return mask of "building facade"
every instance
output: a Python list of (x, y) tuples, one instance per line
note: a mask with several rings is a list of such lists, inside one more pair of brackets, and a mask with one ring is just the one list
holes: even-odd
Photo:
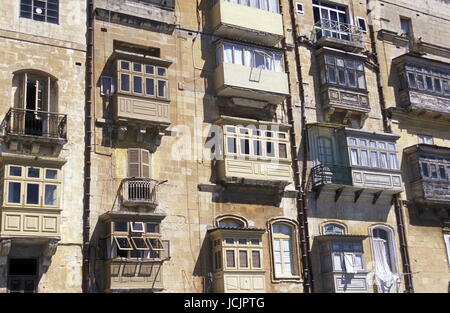
[(0, 18), (0, 43), (2, 47), (0, 67), (0, 86), (2, 123), (0, 160), (1, 165), (0, 266), (0, 292), (81, 292), (82, 246), (83, 170), (79, 170), (84, 162), (84, 128), (84, 105), (86, 45), (85, 34), (86, 9), (85, 1), (75, 0), (62, 3), (52, 0), (39, 1), (9, 1), (3, 4), (3, 13)]
[(0, 281), (0, 292), (89, 292), (300, 293), (304, 292), (365, 293), (448, 292), (450, 278), (448, 185), (450, 180), (449, 111), (450, 65), (447, 37), (450, 9), (449, 1), (429, 0), (412, 4), (407, 1), (300, 0), (162, 0), (15, 0), (5, 6), (7, 13), (0, 18), (2, 52), (0, 93), (3, 116), (1, 150)]

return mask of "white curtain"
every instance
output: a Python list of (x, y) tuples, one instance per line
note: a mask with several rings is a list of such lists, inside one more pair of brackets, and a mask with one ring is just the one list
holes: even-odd
[(375, 262), (375, 278), (378, 289), (380, 293), (393, 293), (397, 292), (397, 283), (399, 280), (399, 275), (393, 273), (390, 268), (389, 263), (387, 259), (387, 249), (389, 249), (388, 243), (383, 239), (377, 238), (373, 239)]
[(346, 272), (347, 273), (357, 273), (357, 270), (354, 263), (354, 257), (353, 253), (344, 253), (344, 261)]
[(269, 10), (268, 5), (268, 0), (260, 0), (260, 8), (264, 10), (268, 10), (267, 11)]
[(246, 49), (244, 51), (244, 65), (249, 67), (253, 67), (254, 63), (253, 58), (253, 51)]
[(244, 65), (243, 64), (243, 51), (242, 47), (239, 47), (235, 46), (234, 49), (234, 64)]
[(274, 64), (274, 68), (275, 72), (283, 72), (283, 59), (282, 55), (276, 54), (275, 55)]
[(274, 13), (278, 13), (279, 11), (278, 0), (269, 0), (269, 11)]
[(259, 8), (259, 0), (250, 0), (250, 6), (254, 8)]
[(224, 45), (224, 63), (227, 63), (232, 64), (233, 62), (233, 49), (231, 45)]

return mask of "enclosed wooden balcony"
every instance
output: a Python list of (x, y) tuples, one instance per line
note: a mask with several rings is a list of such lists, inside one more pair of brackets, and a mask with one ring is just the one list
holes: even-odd
[(314, 26), (313, 39), (319, 46), (323, 47), (325, 46), (347, 51), (352, 52), (360, 52), (365, 48), (362, 39), (362, 32), (357, 26), (326, 19), (320, 19)]
[(223, 63), (216, 67), (214, 74), (214, 86), (218, 96), (231, 97), (246, 98), (254, 100), (264, 101), (273, 104), (280, 104), (289, 94), (288, 80), (286, 72), (277, 72), (264, 69), (235, 64)]
[(410, 180), (409, 180), (411, 195), (415, 202), (425, 204), (450, 205), (450, 148), (426, 144), (418, 144), (405, 149), (404, 152), (410, 173)]
[(20, 238), (20, 237), (27, 238), (43, 239), (60, 238), (60, 226), (61, 214), (60, 210), (56, 210), (25, 208), (0, 208), (1, 220), (1, 225), (0, 236)]
[(214, 30), (214, 34), (221, 37), (233, 39), (238, 38), (243, 41), (247, 41), (268, 46), (275, 46), (284, 36), (283, 24), (282, 19), (282, 15), (278, 13), (278, 7), (274, 8), (270, 11), (251, 7), (246, 5), (233, 3), (231, 1), (217, 0), (211, 11), (212, 26)]

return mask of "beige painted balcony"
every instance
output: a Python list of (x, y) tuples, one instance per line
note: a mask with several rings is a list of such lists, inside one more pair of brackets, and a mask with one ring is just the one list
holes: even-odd
[(277, 44), (284, 36), (282, 18), (281, 14), (271, 12), (243, 5), (233, 3), (222, 0), (218, 0), (212, 9), (211, 15), (214, 32), (215, 35), (228, 38), (238, 38), (242, 40), (273, 46)]
[(287, 74), (283, 72), (278, 72), (261, 69), (235, 64), (223, 63), (216, 67), (214, 74), (214, 87), (218, 96), (247, 98), (255, 100), (265, 101), (274, 104), (278, 104), (284, 100), (289, 94), (289, 90)]
[(60, 210), (38, 209), (6, 208), (1, 208), (1, 225), (0, 236), (17, 237), (52, 238), (60, 238)]

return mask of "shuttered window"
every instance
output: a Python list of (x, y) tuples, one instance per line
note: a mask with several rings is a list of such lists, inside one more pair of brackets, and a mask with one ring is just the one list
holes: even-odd
[(130, 148), (128, 151), (128, 177), (139, 177), (150, 178), (150, 154), (148, 150), (134, 148)]

